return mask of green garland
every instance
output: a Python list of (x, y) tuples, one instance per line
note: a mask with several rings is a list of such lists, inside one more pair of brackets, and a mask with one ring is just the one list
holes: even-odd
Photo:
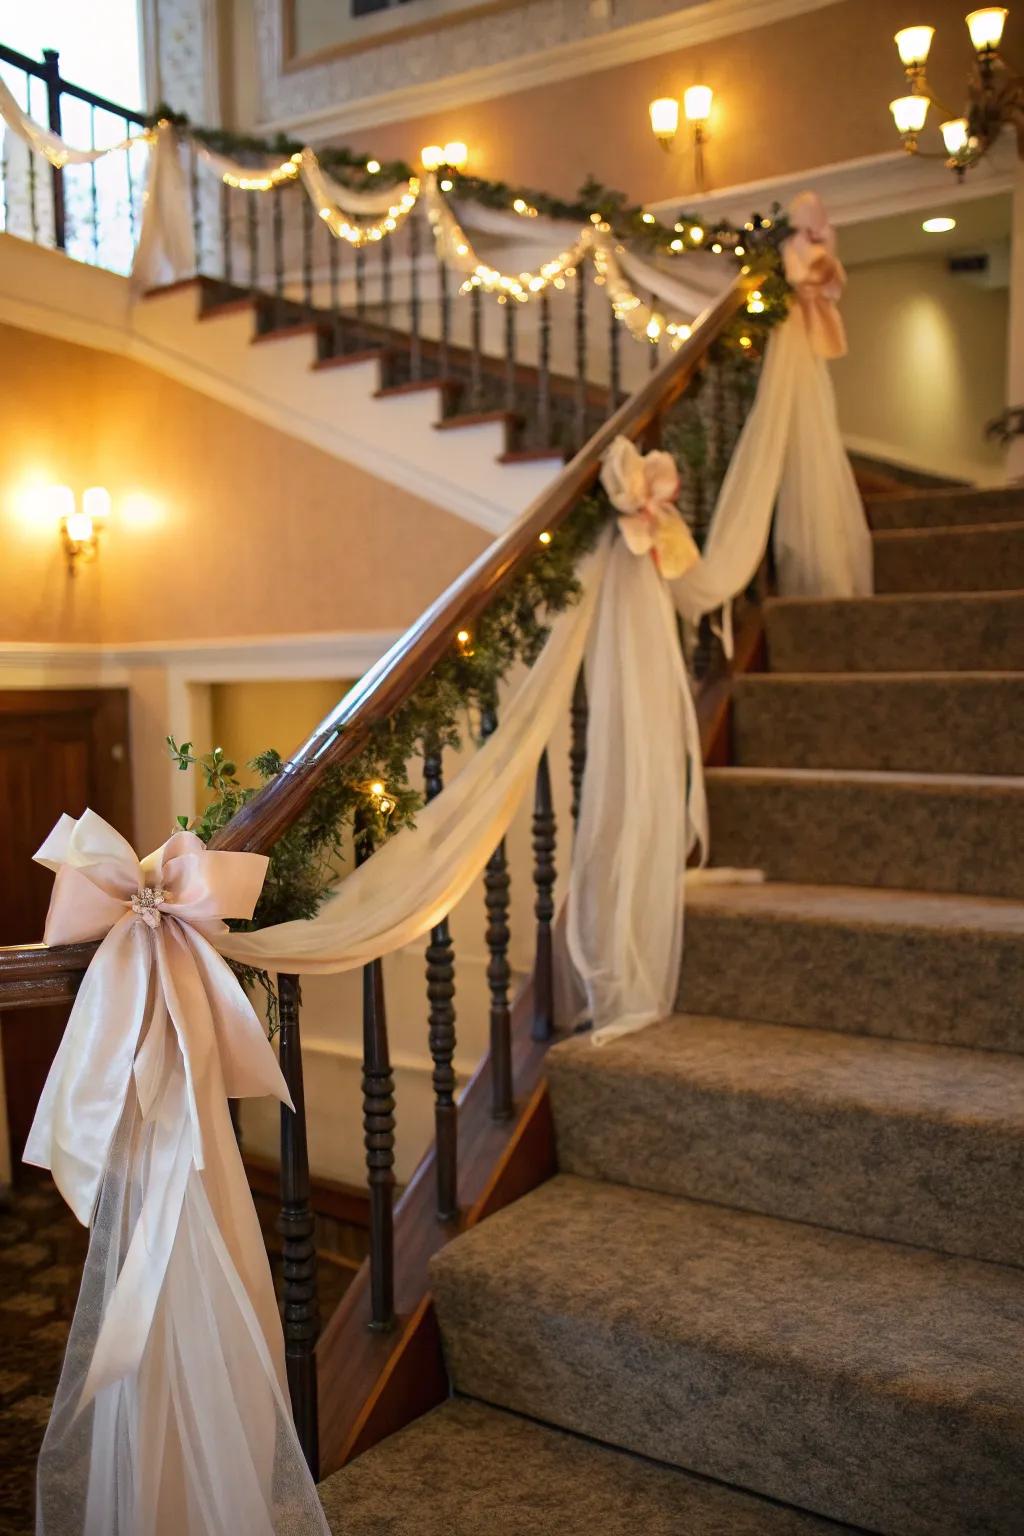
[[(233, 930), (262, 928), (288, 920), (313, 918), (337, 885), (342, 864), (356, 836), (375, 846), (404, 826), (413, 825), (424, 798), (408, 777), (411, 761), (439, 749), (459, 749), (468, 717), (495, 707), (499, 686), (517, 662), (532, 666), (546, 641), (553, 617), (579, 600), (581, 590), (576, 570), (580, 558), (592, 547), (611, 513), (604, 497), (596, 495), (583, 499), (522, 572), (492, 601), (465, 644), (455, 643), (403, 706), (387, 721), (375, 727), (365, 748), (342, 768), (331, 769), (321, 778), (301, 815), (271, 849), (266, 879), (252, 921), (230, 921)], [(199, 757), (190, 744), (167, 738), (168, 749), (182, 771), (198, 770), (213, 798), (197, 818), (179, 817), (179, 824), (208, 843), (259, 790), (240, 783), (236, 765), (220, 747)], [(277, 750), (266, 750), (248, 765), (266, 785), (287, 767)], [(243, 982), (265, 988), (272, 1024), (277, 1008), (269, 977), (251, 968), (237, 967)], [(384, 784), (388, 804), (385, 812), (370, 786)]]
[[(682, 211), (668, 225), (639, 205), (630, 204), (625, 194), (588, 176), (574, 200), (554, 197), (543, 192), (442, 168), (445, 181), (450, 183), (453, 196), (506, 212), (519, 203), (545, 217), (579, 223), (604, 222), (618, 240), (627, 240), (653, 254), (671, 257), (695, 250), (712, 251), (737, 268), (748, 266), (766, 276), (762, 291), (765, 310), (749, 317), (747, 329), (761, 348), (766, 331), (786, 313), (790, 289), (782, 273), (780, 247), (792, 231), (787, 217), (775, 204), (766, 216), (755, 212), (741, 230), (720, 222), (705, 227), (699, 215)], [(166, 120), (217, 152), (239, 158), (249, 156), (287, 158), (306, 146), (282, 134), (267, 138), (192, 125), (186, 115), (175, 113), (161, 103), (151, 121)], [(382, 162), (341, 145), (317, 149), (317, 158), (328, 173), (358, 191), (400, 182), (420, 173), (403, 160)], [(726, 345), (737, 346), (742, 328), (732, 328), (726, 335)]]

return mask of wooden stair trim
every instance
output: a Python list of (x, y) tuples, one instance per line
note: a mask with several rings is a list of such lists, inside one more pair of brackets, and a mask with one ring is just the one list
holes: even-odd
[(369, 1329), (369, 1268), (364, 1264), (325, 1328), (317, 1347), (322, 1475), (326, 1476), (395, 1427), (395, 1403), (407, 1395), (426, 1409), (443, 1400), (449, 1388), (439, 1345), (429, 1375), (423, 1379), (431, 1358), (422, 1334), (433, 1326), (427, 1269), (431, 1256), (456, 1235), (547, 1177), (552, 1169), (553, 1140), (543, 1123), (543, 1063), (548, 1043), (532, 1040), (533, 987), (527, 982), (513, 1008), (513, 1063), (518, 1112), (512, 1120), (494, 1121), (490, 1114), (490, 1061), (482, 1061), (460, 1100), (459, 1185), (462, 1216), (458, 1223), (439, 1224), (435, 1210), (435, 1148), (429, 1149), (395, 1211), (396, 1328), (385, 1334)]
[(463, 388), (460, 380), (442, 377), (419, 380), (410, 380), (397, 384), (382, 386), (374, 393), (374, 398), (386, 398), (412, 394), (434, 389), (446, 394), (453, 394)]
[(446, 431), (487, 424), (504, 424), (508, 429), (522, 425), (522, 417), (516, 411), (497, 409), (454, 414), (434, 423), (435, 430)]
[(389, 355), (389, 350), (386, 346), (355, 351), (333, 354), (315, 359), (311, 366), (312, 371), (319, 371), (345, 367), (365, 362), (386, 360)]
[(563, 464), (567, 462), (567, 454), (565, 449), (554, 446), (547, 448), (522, 448), (507, 450), (499, 456), (497, 462), (501, 464), (515, 464), (537, 462), (552, 460)]
[(329, 334), (329, 329), (323, 322), (315, 320), (303, 320), (276, 328), (257, 331), (251, 338), (251, 344), (260, 344), (289, 338), (308, 336), (316, 337)]

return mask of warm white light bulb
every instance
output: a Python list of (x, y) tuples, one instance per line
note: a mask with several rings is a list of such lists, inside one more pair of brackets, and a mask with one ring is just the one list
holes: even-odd
[(461, 141), (452, 141), (445, 145), (443, 151), (443, 163), (456, 170), (464, 169), (468, 159), (468, 152), (467, 145)]
[(92, 517), (84, 510), (76, 509), (65, 518), (64, 525), (68, 539), (77, 544), (90, 542), (93, 536), (94, 528)]
[(658, 98), (650, 102), (649, 109), (651, 128), (656, 137), (667, 140), (674, 137), (678, 129), (679, 113), (679, 102), (673, 98)]
[(91, 487), (83, 490), (82, 501), (82, 508), (84, 515), (88, 517), (91, 523), (103, 522), (110, 516), (111, 502), (110, 494), (104, 487)]
[(684, 110), (687, 120), (696, 123), (706, 122), (710, 115), (713, 97), (713, 92), (711, 87), (704, 85), (693, 85), (684, 92)]
[(946, 233), (956, 228), (956, 219), (946, 216), (936, 216), (924, 220), (922, 224), (922, 231), (930, 233)]
[(969, 13), (965, 19), (974, 48), (979, 53), (997, 49), (1001, 41), (1007, 15), (1007, 9), (1002, 7), (986, 7)]
[(374, 175), (379, 173), (381, 169), (381, 163), (375, 159), (367, 160), (366, 167), (367, 173)]
[(941, 131), (947, 153), (950, 157), (956, 157), (967, 147), (969, 135), (969, 125), (966, 118), (958, 118), (941, 123)]
[(438, 145), (430, 145), (421, 149), (420, 156), (422, 167), (428, 171), (436, 170), (444, 161), (444, 149)]
[(929, 98), (923, 95), (917, 94), (903, 97), (892, 101), (890, 107), (897, 129), (903, 135), (917, 134), (924, 128), (929, 106)]
[(926, 25), (915, 25), (903, 29), (895, 34), (895, 41), (902, 64), (906, 67), (923, 66), (927, 59), (935, 31), (934, 27)]
[(52, 485), (40, 494), (40, 503), (45, 502), (48, 514), (58, 523), (62, 522), (66, 523), (76, 515), (76, 505), (74, 493), (70, 487), (62, 485)]

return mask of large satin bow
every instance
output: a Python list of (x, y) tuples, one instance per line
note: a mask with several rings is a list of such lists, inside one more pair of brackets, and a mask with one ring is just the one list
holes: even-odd
[(226, 931), (224, 917), (251, 918), (269, 863), (264, 856), (208, 851), (197, 836), (181, 831), (142, 861), (123, 837), (101, 817), (88, 810), (78, 819), (63, 815), (34, 858), (57, 874), (43, 936), (48, 945), (102, 940), (85, 975), (38, 1106), (24, 1154), (26, 1162), (50, 1169), (58, 1188), (80, 1221), (88, 1225), (133, 1074), (143, 1121), (150, 1117), (166, 1076), (175, 1041), (184, 1067), (184, 1110), (189, 1123), (191, 1164), (204, 1167), (203, 1129), (208, 1107), (225, 1097), (273, 1096), (290, 1105), (287, 1088), (264, 1030), (233, 973), (208, 940)]
[(782, 245), (782, 255), (785, 277), (796, 293), (813, 349), (819, 355), (826, 358), (836, 358), (845, 355), (847, 348), (845, 328), (837, 306), (846, 282), (846, 272), (836, 253), (836, 236), (818, 193), (806, 191), (794, 198), (788, 216), (795, 232)]
[(641, 455), (632, 441), (621, 435), (612, 442), (604, 457), (600, 480), (619, 516), (618, 525), (627, 548), (635, 555), (651, 554), (660, 573), (669, 581), (680, 577), (701, 559), (699, 551), (675, 504), (679, 488), (678, 470), (671, 454), (660, 450)]

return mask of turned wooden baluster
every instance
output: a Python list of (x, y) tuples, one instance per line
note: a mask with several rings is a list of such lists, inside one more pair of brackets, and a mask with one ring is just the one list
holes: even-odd
[(331, 319), (331, 330), (330, 351), (331, 355), (338, 355), (344, 351), (344, 342), (340, 303), (340, 243), (325, 224), (325, 233), (327, 241), (328, 263), (329, 303)]
[(257, 200), (254, 196), (248, 195), (245, 200), (249, 267), (249, 291), (254, 297), (258, 289), (259, 263), (258, 211)]
[[(485, 939), (490, 956), (487, 973), (490, 996), (490, 1053), (492, 1089), (491, 1112), (494, 1119), (510, 1119), (514, 1109), (512, 1072), (510, 990), (511, 970), (508, 955), (510, 932), (508, 924), (510, 882), (505, 842), (503, 838), (489, 860), (485, 872), (485, 905), (487, 916)], [(485, 739), (498, 727), (496, 702), (492, 702), (481, 714), (481, 734)]]
[(470, 291), (471, 345), (470, 364), (469, 407), (471, 412), (481, 411), (482, 401), (482, 295), (479, 286), (473, 286)]
[(439, 374), (442, 378), (447, 376), (449, 364), (451, 317), (447, 265), (439, 258), (437, 262), (440, 312), (440, 331), (438, 355)]
[(313, 1213), (311, 1205), (299, 1014), (301, 997), (298, 976), (290, 974), (278, 975), (279, 1028), (278, 1043), (280, 1066), (295, 1108), (281, 1107), (281, 1208), (277, 1224), (282, 1241), (283, 1309), (286, 1366), (294, 1420), (298, 1437), (315, 1481), (319, 1475), (319, 1451), (316, 1343), (320, 1328), (316, 1278), (317, 1263)]
[(584, 775), (587, 757), (587, 733), (589, 712), (584, 669), (582, 665), (576, 677), (571, 706), (570, 718), (571, 736), (569, 758), (572, 795), (571, 811), (574, 827), (578, 822)]
[(517, 407), (517, 348), (516, 303), (508, 299), (504, 306), (504, 333), (505, 355), (504, 384), (504, 409), (510, 412), (515, 412)]
[(539, 297), (540, 313), (538, 347), (538, 377), (536, 411), (537, 417), (538, 447), (549, 447), (551, 438), (551, 392), (550, 369), (551, 321), (549, 292), (545, 287)]
[[(231, 222), (231, 191), (227, 184), (222, 182), (220, 188), (220, 209), (222, 264), (222, 273), (225, 283), (231, 284), (233, 279), (233, 260)], [(134, 218), (134, 209), (130, 208), (130, 224)], [(131, 186), (129, 177), (129, 194), (131, 198)], [(130, 156), (126, 155), (126, 160), (130, 165)]]
[(313, 280), (313, 251), (314, 217), (312, 203), (308, 197), (301, 195), (301, 260), (303, 295), (303, 301), (307, 312), (312, 312), (314, 299)]
[[(371, 1329), (387, 1330), (394, 1324), (394, 1236), (393, 1232), (394, 1144), (394, 1083), (389, 1054), (382, 965), (378, 958), (363, 967), (363, 1118), (370, 1214)], [(356, 863), (361, 865), (373, 852), (372, 836), (363, 819), (356, 819)]]
[(274, 289), (273, 328), (278, 328), (283, 324), (284, 314), (284, 241), (282, 192), (279, 186), (271, 195), (272, 207), (272, 243), (274, 270)]
[(622, 326), (614, 309), (610, 307), (609, 314), (609, 397), (606, 415), (611, 416), (619, 408), (621, 391), (621, 334)]
[(552, 922), (554, 915), (556, 824), (553, 806), (548, 755), (546, 749), (542, 754), (537, 769), (532, 830), (533, 837), (536, 931), (536, 944), (532, 1035), (535, 1040), (548, 1040), (554, 1032), (554, 1008)]
[[(452, 1221), (458, 1215), (457, 1169), (457, 1109), (455, 1101), (456, 1077), (453, 1064), (456, 1043), (455, 982), (454, 952), (447, 918), (433, 928), (425, 954), (428, 1002), (429, 1046), (433, 1063), (433, 1084), (435, 1097), (436, 1181), (437, 1216), (440, 1221)], [(432, 800), (443, 788), (441, 750), (434, 741), (424, 754), (424, 777), (426, 800)]]
[(575, 301), (574, 310), (576, 373), (574, 428), (574, 445), (577, 451), (583, 446), (587, 438), (586, 404), (587, 396), (587, 294), (585, 257), (581, 257), (575, 280)]
[(423, 367), (421, 333), (421, 309), (419, 264), (420, 252), (420, 229), (419, 210), (414, 208), (407, 219), (410, 268), (410, 336), (409, 343), (410, 377), (415, 382), (422, 378)]

